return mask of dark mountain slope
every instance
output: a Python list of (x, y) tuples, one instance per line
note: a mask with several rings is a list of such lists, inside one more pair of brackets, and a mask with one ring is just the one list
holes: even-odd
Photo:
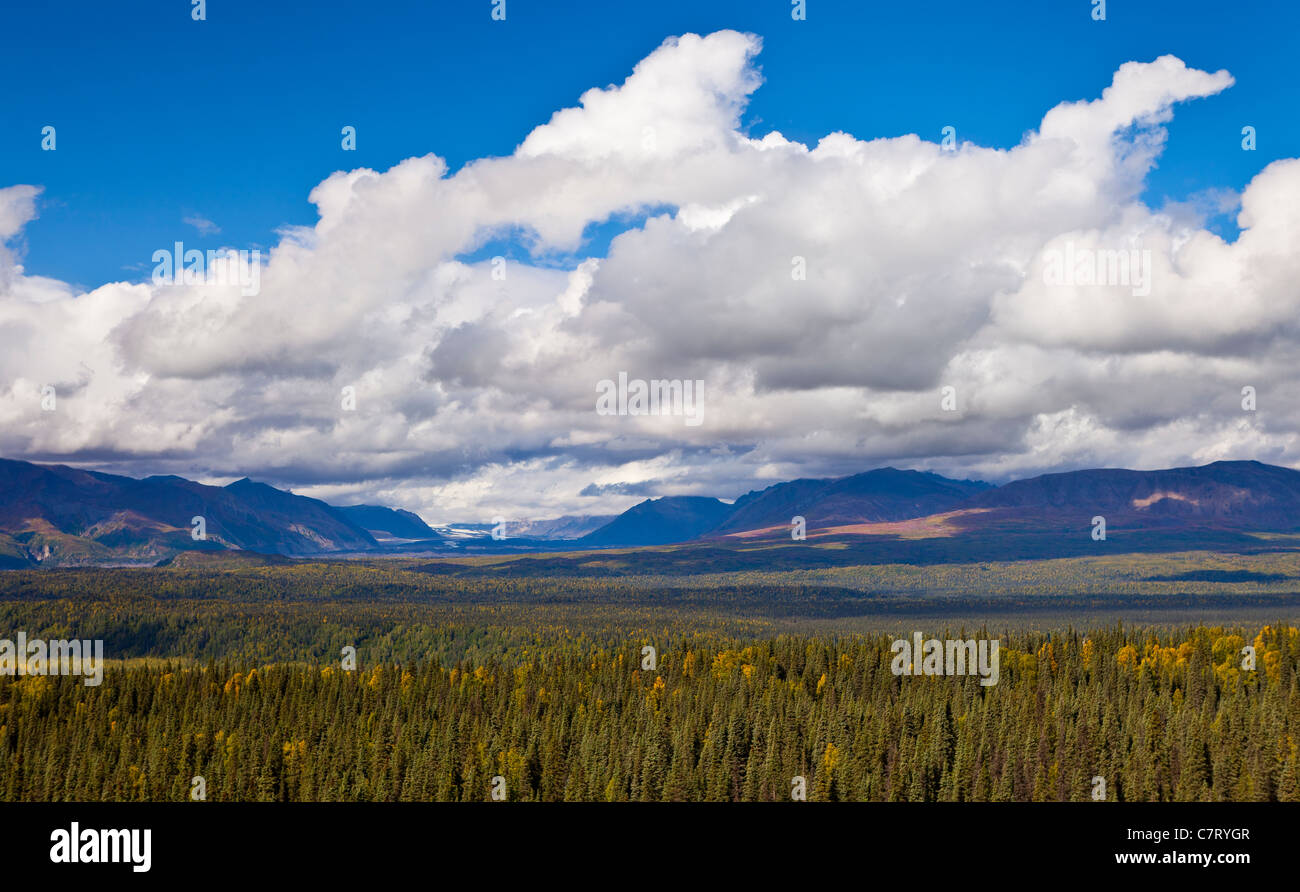
[(1227, 529), (1284, 531), (1300, 529), (1300, 472), (1253, 461), (1222, 461), (1203, 466), (1148, 471), (1097, 469), (1051, 474), (1014, 482), (975, 496), (958, 507), (986, 510), (963, 520), (968, 529), (1007, 524), (1028, 528), (1065, 521), (1088, 523), (1093, 516), (1105, 516), (1108, 526), (1149, 527), (1210, 527)]
[(371, 505), (357, 505), (333, 508), (335, 512), (355, 525), (372, 533), (381, 533), (394, 538), (416, 540), (438, 539), (438, 534), (417, 515), (409, 511)]
[(793, 516), (804, 516), (810, 529), (846, 524), (899, 521), (943, 512), (991, 487), (983, 482), (950, 479), (930, 472), (882, 468), (847, 477), (827, 480), (804, 479), (778, 484), (761, 491), (752, 492), (737, 500), (734, 510), (712, 533), (722, 534), (789, 525)]
[[(78, 564), (120, 561), (145, 562), (170, 557), (178, 551), (231, 548), (289, 555), (374, 548), (376, 543), (369, 533), (337, 514), (325, 503), (243, 479), (222, 489), (171, 476), (156, 476), (143, 479), (0, 459), (0, 530), (20, 549), (24, 561), (32, 563)], [(193, 517), (204, 517), (207, 539), (195, 540), (191, 534)]]
[(583, 545), (660, 545), (687, 541), (698, 537), (717, 526), (733, 507), (715, 498), (684, 496), (672, 496), (655, 499), (648, 499), (628, 510), (597, 530), (576, 541)]

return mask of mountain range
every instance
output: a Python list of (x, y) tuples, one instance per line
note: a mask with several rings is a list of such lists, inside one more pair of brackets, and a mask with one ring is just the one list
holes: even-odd
[(244, 478), (224, 487), (209, 486), (175, 476), (154, 476), (142, 479), (11, 460), (0, 460), (0, 567), (134, 564), (156, 563), (182, 552), (234, 550), (293, 556), (378, 549), (381, 544), (369, 530), (408, 529), (410, 518), (386, 508), (342, 509)]
[(715, 546), (791, 539), (792, 521), (802, 516), (809, 541), (848, 536), (861, 541), (1009, 537), (1058, 537), (1089, 530), (1100, 516), (1112, 531), (1155, 530), (1172, 542), (1201, 530), (1232, 534), (1300, 531), (1300, 472), (1253, 461), (1223, 461), (1203, 466), (1160, 470), (1092, 469), (1042, 475), (997, 486), (978, 481), (950, 479), (931, 472), (882, 468), (841, 478), (792, 480), (745, 494), (732, 502), (700, 496), (671, 496), (646, 500), (617, 516), (574, 516), (507, 526), (507, 540), (493, 540), (487, 523), (432, 527), (413, 512), (373, 505), (334, 506), (245, 478), (220, 488), (169, 475), (136, 478), (0, 459), (0, 567), (142, 565), (192, 562), (207, 553), (294, 557), (354, 554), (585, 550), (612, 547), (640, 547), (699, 542)]

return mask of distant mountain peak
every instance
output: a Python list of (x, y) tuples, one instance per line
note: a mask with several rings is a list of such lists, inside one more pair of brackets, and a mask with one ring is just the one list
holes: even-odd
[(688, 541), (706, 533), (724, 519), (734, 507), (716, 498), (697, 496), (666, 496), (642, 501), (600, 528), (582, 538), (579, 542), (592, 545), (660, 545)]
[(226, 485), (224, 488), (230, 490), (254, 490), (266, 492), (274, 492), (289, 495), (293, 495), (292, 491), (279, 489), (266, 483), (253, 480), (247, 476)]

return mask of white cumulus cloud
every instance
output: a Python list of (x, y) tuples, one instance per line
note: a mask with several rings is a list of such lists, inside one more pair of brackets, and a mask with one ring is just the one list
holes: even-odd
[[(410, 158), (388, 170), (337, 171), (310, 192), (320, 218), (314, 227), (287, 229), (261, 262), (258, 293), (218, 284), (107, 283), (87, 293), (24, 273), (16, 249), (25, 226), (37, 225), (37, 186), (0, 188), (0, 349), (0, 455), (75, 462), (127, 473), (177, 473), (216, 479), (247, 474), (340, 501), (386, 501), (437, 521), (620, 511), (646, 492), (733, 495), (783, 477), (844, 474), (887, 463), (997, 479), (1078, 465), (1159, 466), (1232, 457), (1298, 464), (1300, 317), (1300, 160), (1275, 161), (1240, 194), (1240, 237), (1225, 243), (1192, 207), (1148, 208), (1140, 198), (1176, 105), (1230, 88), (1231, 75), (1193, 70), (1172, 56), (1124, 64), (1098, 99), (1062, 102), (1010, 150), (961, 143), (950, 150), (914, 135), (867, 140), (832, 132), (812, 146), (741, 128), (746, 101), (760, 85), (757, 36), (724, 32), (668, 39), (619, 85), (592, 89), (523, 138), (513, 155), (470, 162), (455, 173), (434, 153)], [(609, 416), (595, 413), (596, 384), (625, 370), (632, 378), (704, 381), (703, 424), (671, 416)], [(590, 225), (630, 221), (602, 256), (571, 261)], [(530, 261), (478, 259), (485, 243), (513, 237)], [(40, 393), (49, 384), (60, 394), (57, 412), (42, 412)], [(1257, 388), (1259, 411), (1242, 411), (1242, 387)], [(941, 409), (941, 388), (954, 388), (956, 411)], [(355, 395), (355, 410), (343, 409), (344, 387)]]

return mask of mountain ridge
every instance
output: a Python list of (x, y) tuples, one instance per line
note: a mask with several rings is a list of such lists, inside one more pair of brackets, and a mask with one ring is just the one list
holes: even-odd
[(1233, 529), (1286, 531), (1300, 529), (1300, 471), (1250, 460), (1224, 461), (1195, 466), (1150, 470), (1107, 468), (1057, 472), (1014, 481), (975, 496), (958, 507), (965, 509), (988, 509), (981, 524), (999, 524), (1014, 515), (1023, 521), (1030, 516), (1045, 524), (1087, 513), (1107, 518), (1107, 524), (1148, 528), (1168, 526), (1224, 527)]
[[(1172, 544), (1196, 531), (1218, 531), (1233, 535), (1300, 532), (1300, 471), (1248, 459), (1166, 469), (1093, 468), (1043, 474), (994, 486), (980, 481), (951, 479), (932, 472), (885, 467), (837, 478), (800, 478), (746, 493), (731, 503), (708, 496), (670, 496), (644, 500), (619, 515), (556, 518), (512, 531), (502, 543), (486, 535), (457, 539), (411, 512), (374, 505), (335, 506), (244, 477), (220, 488), (169, 474), (139, 479), (69, 467), (0, 459), (0, 570), (42, 566), (219, 565), (176, 558), (186, 552), (238, 552), (294, 558), (348, 554), (587, 550), (600, 548), (790, 540), (792, 519), (803, 516), (809, 538), (854, 537), (877, 551), (891, 540), (942, 539), (990, 543), (1003, 534), (1041, 543), (1044, 550), (1086, 531), (1099, 515), (1113, 532), (1152, 530)], [(202, 516), (207, 538), (195, 539), (191, 522)]]
[(935, 514), (950, 508), (974, 494), (993, 487), (982, 481), (957, 480), (926, 471), (906, 470), (886, 467), (837, 478), (817, 479), (804, 478), (777, 484), (760, 491), (752, 491), (736, 500), (733, 512), (710, 534), (718, 535), (790, 524), (794, 516), (802, 516), (809, 527), (823, 527), (838, 524), (899, 521)]
[[(178, 552), (226, 549), (287, 555), (374, 549), (378, 544), (371, 535), (320, 501), (245, 479), (218, 488), (172, 475), (139, 479), (72, 468), (0, 459), (0, 554), (9, 556), (5, 564), (41, 565), (52, 559), (56, 565), (97, 565), (120, 562), (150, 564), (175, 556)], [(196, 538), (195, 518), (202, 518), (202, 538)]]

